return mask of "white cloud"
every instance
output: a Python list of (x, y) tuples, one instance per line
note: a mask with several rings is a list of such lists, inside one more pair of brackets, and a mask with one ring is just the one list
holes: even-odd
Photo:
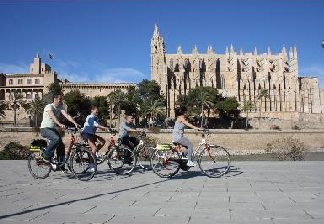
[(101, 74), (95, 76), (96, 83), (97, 82), (137, 82), (145, 78), (145, 75), (141, 72), (133, 68), (110, 68), (112, 69), (108, 69), (104, 70)]
[(313, 64), (313, 65), (301, 68), (300, 71), (303, 74), (311, 76), (319, 76), (324, 77), (324, 65), (319, 65)]
[(59, 68), (70, 69), (70, 68), (75, 69), (80, 67), (82, 65), (79, 62), (71, 60), (67, 60), (55, 59), (55, 67)]
[(82, 82), (103, 83), (117, 83), (134, 82), (138, 82), (145, 78), (147, 76), (141, 72), (133, 68), (108, 68), (110, 69), (105, 69), (98, 73), (99, 74), (95, 74), (79, 73), (80, 74), (73, 73), (69, 73), (63, 70), (59, 71), (59, 77), (62, 79), (67, 79), (71, 82)]
[(308, 76), (315, 77), (319, 77), (320, 79), (321, 86), (324, 87), (324, 65), (320, 64), (312, 64), (312, 65), (300, 68), (300, 72), (302, 76)]
[(29, 72), (29, 68), (27, 64), (21, 63), (12, 64), (6, 63), (0, 63), (0, 73), (13, 74), (18, 74), (16, 73), (25, 74)]

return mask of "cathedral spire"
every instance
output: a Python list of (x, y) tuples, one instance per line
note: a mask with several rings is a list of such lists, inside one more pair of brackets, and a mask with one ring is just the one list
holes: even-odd
[(154, 28), (153, 37), (155, 37), (159, 36), (159, 30), (157, 24), (155, 24)]
[(39, 53), (37, 51), (36, 58), (40, 58)]
[(208, 54), (213, 54), (214, 52), (213, 48), (211, 47), (213, 46), (208, 46), (207, 51)]
[(192, 51), (193, 54), (198, 54), (198, 50), (196, 44), (195, 45)]
[(235, 53), (233, 45), (231, 43), (230, 48), (230, 53), (233, 54)]
[(255, 46), (254, 51), (254, 55), (257, 55), (257, 48)]
[(293, 51), (292, 47), (290, 47), (289, 52), (289, 57), (290, 59), (294, 58)]
[(297, 52), (297, 48), (295, 47), (293, 48), (293, 52), (294, 58), (298, 59), (296, 58), (298, 58)]
[(229, 53), (228, 46), (226, 46), (225, 54), (228, 55)]
[(243, 55), (243, 49), (241, 47), (240, 51), (240, 55)]
[(269, 46), (267, 49), (268, 56), (269, 55), (271, 55), (271, 50)]
[(177, 54), (182, 54), (182, 50), (181, 46), (178, 46), (177, 50)]
[(287, 52), (285, 46), (283, 46), (282, 51), (283, 54), (286, 55), (287, 55)]

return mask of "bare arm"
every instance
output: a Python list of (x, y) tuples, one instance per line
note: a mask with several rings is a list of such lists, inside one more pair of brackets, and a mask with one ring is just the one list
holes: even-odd
[(59, 122), (55, 116), (52, 110), (47, 110), (49, 111), (46, 111), (51, 119), (53, 120), (53, 122), (62, 128), (64, 128), (64, 125)]
[(181, 122), (188, 127), (194, 129), (199, 130), (199, 128), (195, 126), (190, 123), (184, 118), (180, 118)]
[(73, 118), (68, 114), (67, 113), (65, 110), (61, 110), (61, 112), (66, 119), (73, 123), (76, 127), (79, 126)]
[(109, 129), (109, 128), (104, 126), (98, 125), (97, 126), (98, 128), (108, 131)]

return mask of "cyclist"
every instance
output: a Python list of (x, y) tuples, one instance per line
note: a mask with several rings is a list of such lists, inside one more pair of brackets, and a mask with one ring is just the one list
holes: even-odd
[(187, 153), (186, 151), (188, 161), (186, 166), (193, 167), (196, 165), (192, 160), (193, 154), (193, 145), (189, 139), (185, 137), (184, 136), (184, 129), (186, 126), (191, 128), (194, 129), (199, 130), (201, 129), (189, 123), (186, 118), (185, 113), (185, 109), (183, 108), (176, 108), (175, 112), (177, 117), (175, 123), (172, 134), (172, 142), (177, 143), (187, 148)]
[[(131, 132), (137, 132), (139, 131), (134, 128), (134, 116), (130, 114), (129, 114), (125, 116), (125, 120), (120, 123), (119, 132), (119, 139), (120, 139), (122, 144), (126, 145), (130, 150), (134, 150), (134, 149), (139, 143), (139, 139), (135, 137), (130, 137), (129, 134)], [(124, 160), (125, 163), (130, 164), (132, 163), (131, 152), (130, 153), (127, 149), (126, 154)]]
[[(110, 128), (99, 125), (97, 121), (98, 119), (98, 115), (99, 111), (97, 106), (93, 105), (91, 108), (91, 114), (87, 116), (84, 125), (81, 135), (83, 139), (87, 142), (91, 149), (94, 155), (95, 154), (105, 145), (106, 141), (101, 137), (97, 135), (96, 134), (97, 127), (104, 130), (109, 131), (109, 129)], [(96, 145), (97, 141), (99, 143)]]
[[(63, 93), (53, 94), (53, 102), (45, 106), (43, 114), (43, 119), (41, 123), (40, 132), (43, 137), (48, 139), (49, 143), (45, 150), (43, 151), (42, 155), (44, 160), (50, 163), (54, 155), (54, 151), (56, 150), (58, 163), (61, 163), (63, 166), (65, 161), (64, 156), (65, 152), (65, 147), (61, 137), (59, 133), (60, 129), (66, 128), (64, 124), (60, 123), (59, 119), (62, 114), (67, 120), (71, 122), (77, 127), (79, 126), (71, 116), (67, 113), (62, 101), (63, 101)], [(64, 166), (60, 167), (64, 170)]]

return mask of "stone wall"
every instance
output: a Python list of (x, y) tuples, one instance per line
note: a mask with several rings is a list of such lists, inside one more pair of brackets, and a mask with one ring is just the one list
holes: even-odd
[[(209, 142), (219, 145), (229, 149), (231, 153), (258, 153), (263, 151), (268, 143), (279, 138), (292, 136), (291, 137), (297, 138), (305, 144), (308, 150), (316, 151), (319, 150), (323, 150), (324, 146), (324, 129), (319, 130), (286, 131), (255, 131), (233, 130), (212, 130), (209, 138)], [(28, 131), (22, 132), (0, 132), (0, 149), (2, 150), (5, 145), (11, 141), (16, 141), (28, 146), (33, 138), (40, 138), (36, 133)], [(149, 133), (147, 134), (157, 139), (159, 143), (169, 143), (171, 140), (171, 130), (162, 130), (159, 134)], [(201, 138), (201, 134), (198, 135), (191, 130), (186, 131), (186, 136), (193, 141), (195, 147), (198, 144)], [(108, 134), (104, 133), (100, 133), (98, 134), (108, 139)], [(64, 142), (68, 143), (68, 136), (64, 137)]]

